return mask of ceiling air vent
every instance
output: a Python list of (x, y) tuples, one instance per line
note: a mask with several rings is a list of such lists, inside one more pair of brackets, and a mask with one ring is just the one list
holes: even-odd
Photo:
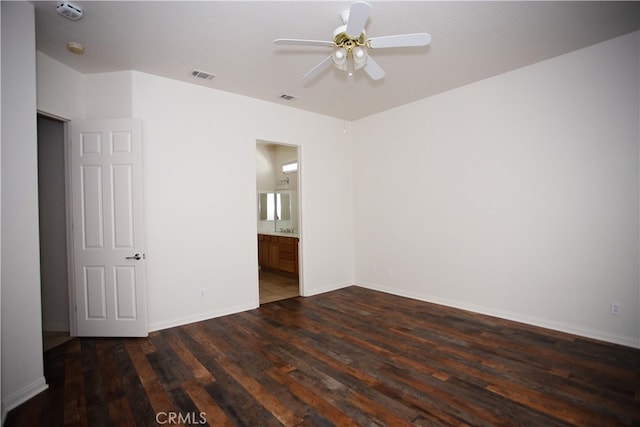
[(284, 93), (279, 96), (280, 100), (281, 99), (289, 101), (293, 101), (299, 99), (299, 97), (297, 96), (286, 94)]
[(192, 71), (192, 75), (195, 77), (207, 80), (211, 80), (215, 77), (217, 77), (214, 74), (206, 72), (199, 70), (193, 69)]

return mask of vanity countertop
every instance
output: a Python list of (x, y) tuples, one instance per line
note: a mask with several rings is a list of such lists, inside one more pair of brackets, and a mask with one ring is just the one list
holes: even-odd
[(259, 232), (258, 234), (273, 236), (299, 238), (299, 237), (298, 233), (284, 232)]

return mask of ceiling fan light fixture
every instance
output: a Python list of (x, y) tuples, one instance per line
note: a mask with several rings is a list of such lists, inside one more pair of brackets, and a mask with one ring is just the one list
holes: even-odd
[(340, 49), (336, 49), (333, 55), (333, 59), (335, 64), (340, 68), (340, 66), (344, 65), (347, 59), (347, 53), (346, 49), (342, 48), (338, 48)]
[(351, 61), (347, 61), (346, 68), (347, 75), (350, 77), (353, 76), (354, 70), (355, 70), (354, 66), (354, 62), (352, 59)]
[(379, 80), (385, 77), (385, 72), (374, 60), (369, 54), (368, 49), (387, 48), (395, 48), (425, 46), (431, 42), (431, 35), (424, 33), (400, 34), (368, 38), (365, 33), (365, 26), (371, 12), (371, 5), (361, 0), (356, 0), (348, 10), (343, 11), (340, 15), (341, 20), (344, 24), (335, 29), (333, 35), (333, 41), (326, 41), (295, 39), (274, 39), (274, 44), (304, 45), (311, 46), (321, 46), (332, 48), (333, 52), (303, 76), (303, 80), (308, 81), (316, 77), (333, 62), (334, 66), (340, 70), (344, 71), (351, 77), (356, 70), (363, 69), (372, 80)]
[(356, 69), (358, 69), (363, 66), (364, 66), (367, 60), (367, 54), (366, 49), (363, 48), (359, 46), (358, 46), (353, 49), (352, 50), (352, 54)]

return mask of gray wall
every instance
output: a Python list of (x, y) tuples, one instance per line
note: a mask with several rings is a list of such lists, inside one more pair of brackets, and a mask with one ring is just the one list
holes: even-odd
[(42, 301), (42, 326), (44, 331), (69, 331), (67, 257), (66, 234), (65, 190), (64, 131), (64, 124), (59, 121), (38, 115), (38, 167), (40, 238), (40, 258)]

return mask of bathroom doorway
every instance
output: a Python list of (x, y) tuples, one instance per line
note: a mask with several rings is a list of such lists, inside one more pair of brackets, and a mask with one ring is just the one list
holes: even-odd
[(258, 141), (256, 145), (257, 232), (257, 240), (260, 304), (267, 303), (298, 296), (300, 295), (300, 193), (299, 178), (300, 174), (299, 147), (262, 141)]

